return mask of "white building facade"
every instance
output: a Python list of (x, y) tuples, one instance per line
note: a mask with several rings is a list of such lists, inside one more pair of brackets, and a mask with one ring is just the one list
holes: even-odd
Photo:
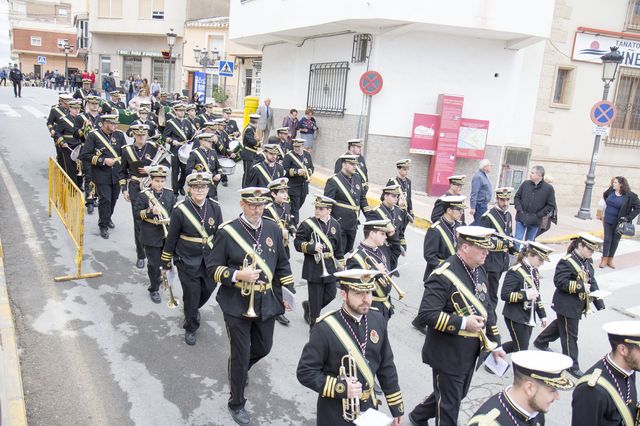
[[(411, 157), (415, 165), (411, 173), (416, 191), (425, 191), (432, 155), (409, 153), (415, 113), (437, 114), (440, 93), (464, 96), (463, 117), (490, 121), (485, 156), (500, 165), (509, 157), (509, 149), (529, 150), (545, 41), (551, 31), (553, 1), (526, 2), (499, 0), (471, 3), (459, 0), (444, 2), (412, 0), (389, 2), (349, 2), (330, 0), (312, 2), (273, 0), (232, 0), (230, 6), (230, 39), (263, 50), (260, 98), (271, 98), (277, 127), (290, 108), (298, 108), (301, 118), (306, 107), (314, 108), (320, 132), (313, 149), (314, 162), (331, 169), (335, 160), (346, 148), (346, 139), (365, 137), (365, 154), (373, 183), (383, 183), (395, 174), (394, 161)], [(368, 70), (378, 71), (383, 79), (382, 91), (370, 97), (363, 94), (359, 86), (361, 75)], [(477, 160), (457, 158), (454, 171), (472, 174), (477, 165)], [(492, 175), (496, 184), (510, 179), (505, 166)], [(263, 19), (274, 15), (279, 19)]]

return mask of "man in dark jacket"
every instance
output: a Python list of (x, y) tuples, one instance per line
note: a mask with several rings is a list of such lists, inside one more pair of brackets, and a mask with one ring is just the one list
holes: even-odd
[(10, 70), (9, 77), (13, 84), (14, 92), (14, 97), (21, 97), (21, 86), (23, 78), (23, 75), (21, 71), (18, 67), (18, 64), (15, 64), (13, 69)]
[(556, 209), (555, 192), (553, 186), (544, 181), (545, 169), (541, 166), (533, 166), (529, 173), (529, 179), (521, 184), (514, 198), (516, 212), (516, 223), (515, 238), (519, 240), (531, 241), (535, 240), (542, 218)]

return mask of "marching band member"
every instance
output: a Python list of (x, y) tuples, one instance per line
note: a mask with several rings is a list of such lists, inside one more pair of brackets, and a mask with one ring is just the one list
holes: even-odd
[(184, 189), (183, 189), (186, 177), (186, 168), (184, 164), (180, 162), (178, 152), (179, 148), (192, 138), (193, 134), (190, 131), (190, 125), (184, 116), (186, 107), (181, 102), (178, 105), (174, 106), (175, 116), (167, 121), (163, 135), (165, 141), (171, 148), (172, 157), (171, 164), (171, 171), (172, 177), (171, 182), (174, 195), (178, 196), (179, 193), (185, 195)]
[(364, 222), (363, 226), (364, 238), (360, 243), (354, 253), (347, 261), (347, 269), (357, 268), (376, 271), (380, 272), (373, 281), (375, 287), (373, 291), (372, 308), (382, 313), (384, 318), (388, 321), (393, 314), (393, 306), (390, 299), (390, 295), (392, 288), (389, 275), (390, 267), (390, 262), (389, 253), (382, 249), (386, 242), (388, 233), (393, 226), (388, 218), (383, 220), (371, 220)]
[[(101, 116), (99, 112), (99, 98), (91, 95), (86, 97), (85, 104), (85, 111), (78, 115), (75, 120), (74, 127), (75, 127), (74, 136), (84, 144), (86, 140), (86, 135), (91, 131), (99, 128), (100, 124)], [(97, 190), (96, 185), (92, 178), (92, 171), (91, 162), (82, 160), (82, 171), (84, 179), (84, 183), (83, 187), (85, 196), (85, 204), (88, 214), (92, 214), (95, 207), (97, 195)]]
[(56, 142), (55, 131), (55, 125), (60, 118), (68, 113), (68, 101), (73, 100), (73, 96), (65, 92), (61, 92), (59, 95), (57, 104), (51, 107), (47, 120), (47, 127), (53, 140), (56, 151), (56, 159), (59, 165), (64, 168), (62, 153), (62, 150)]
[[(442, 197), (453, 195), (461, 195), (462, 189), (464, 185), (464, 182), (466, 175), (456, 175), (448, 177), (449, 184), (450, 186), (448, 191), (435, 201), (430, 220), (432, 224), (438, 221), (445, 211), (445, 208), (442, 202)], [(464, 226), (465, 222), (464, 212), (459, 220)]]
[(191, 151), (189, 158), (186, 165), (186, 172), (191, 175), (194, 171), (201, 172), (203, 171), (212, 175), (212, 183), (209, 187), (208, 197), (218, 201), (217, 186), (222, 176), (222, 170), (216, 154), (213, 148), (216, 136), (212, 133), (201, 133), (194, 137), (199, 142), (199, 146)]
[(149, 169), (149, 175), (151, 179), (150, 187), (144, 189), (133, 204), (134, 215), (141, 220), (140, 227), (140, 240), (143, 245), (147, 260), (147, 271), (150, 283), (148, 289), (151, 300), (157, 304), (161, 302), (159, 291), (161, 280), (160, 268), (162, 267), (161, 254), (168, 232), (168, 225), (176, 199), (172, 191), (164, 187), (168, 173), (168, 169), (162, 166), (154, 166)]
[[(412, 197), (412, 183), (408, 176), (411, 164), (411, 159), (404, 159), (396, 161), (397, 175), (392, 179), (388, 179), (387, 186), (398, 184), (403, 195), (398, 197), (398, 205), (406, 214), (407, 221), (406, 219), (402, 232), (404, 233), (409, 222), (413, 222), (415, 215), (413, 210)], [(404, 241), (401, 243), (406, 247), (406, 242)]]
[(387, 238), (385, 244), (386, 251), (388, 251), (389, 263), (389, 271), (397, 268), (398, 262), (398, 258), (405, 253), (406, 247), (406, 243), (404, 235), (404, 229), (407, 223), (406, 214), (397, 204), (401, 190), (399, 185), (393, 184), (382, 188), (381, 200), (381, 204), (366, 215), (370, 219), (390, 220), (391, 229), (387, 234)]
[(316, 195), (314, 202), (314, 216), (306, 219), (299, 224), (294, 241), (294, 246), (297, 251), (304, 254), (304, 259), (302, 273), (302, 278), (307, 280), (308, 300), (302, 302), (305, 321), (312, 327), (320, 316), (321, 310), (334, 300), (336, 295), (336, 279), (333, 274), (344, 265), (343, 254), (341, 250), (341, 231), (340, 224), (330, 214), (335, 201), (322, 195)]
[(481, 350), (485, 352), (493, 351), (492, 355), (497, 359), (506, 355), (499, 347), (499, 335), (494, 323), (488, 322), (487, 311), (489, 304), (487, 293), (487, 277), (482, 265), (493, 244), (491, 240), (494, 229), (475, 226), (462, 226), (457, 228), (458, 235), (455, 254), (449, 258), (429, 276), (424, 285), (424, 292), (416, 321), (422, 327), (427, 326), (425, 342), (422, 351), (423, 362), (429, 364), (433, 371), (433, 393), (414, 409), (409, 416), (411, 422), (416, 425), (426, 425), (429, 418), (436, 418), (436, 424), (446, 426), (456, 426), (461, 401), (466, 396)]
[[(360, 177), (363, 185), (365, 196), (368, 189), (368, 172), (364, 157), (362, 155), (363, 139), (352, 139), (347, 141), (348, 150), (344, 155), (353, 155), (357, 157), (356, 168), (356, 172)], [(345, 158), (341, 155), (336, 161), (334, 168), (334, 173), (337, 174), (342, 170), (342, 164)]]
[(342, 167), (340, 171), (329, 178), (326, 183), (324, 190), (324, 195), (336, 201), (330, 215), (341, 223), (341, 240), (342, 246), (340, 251), (346, 254), (351, 251), (355, 242), (356, 235), (359, 222), (359, 214), (361, 209), (365, 214), (369, 209), (368, 202), (366, 196), (366, 191), (361, 175), (356, 172), (358, 167), (358, 157), (355, 155), (348, 155), (344, 154), (339, 159), (342, 163)]
[(77, 100), (72, 100), (67, 103), (68, 109), (68, 113), (57, 119), (53, 129), (56, 146), (56, 149), (60, 148), (62, 155), (62, 167), (70, 179), (80, 187), (82, 184), (82, 178), (78, 176), (78, 167), (76, 161), (71, 160), (71, 152), (82, 142), (75, 137), (75, 121), (80, 112), (81, 106), (81, 102)]
[[(122, 150), (122, 160), (120, 170), (120, 178), (119, 183), (125, 200), (131, 203), (134, 223), (134, 237), (137, 256), (136, 267), (140, 269), (144, 268), (145, 254), (143, 245), (140, 234), (141, 224), (142, 220), (135, 210), (135, 202), (140, 195), (142, 182), (148, 175), (149, 169), (158, 151), (158, 147), (155, 142), (147, 141), (148, 129), (145, 124), (137, 124), (130, 126), (134, 139), (133, 144), (125, 145)], [(154, 164), (169, 167), (169, 162), (166, 158), (161, 164)]]
[[(278, 178), (268, 184), (267, 187), (270, 192), (270, 196), (273, 201), (268, 204), (264, 209), (263, 218), (274, 221), (280, 227), (283, 234), (283, 242), (287, 258), (290, 259), (289, 238), (291, 233), (296, 231), (292, 228), (290, 207), (288, 200), (288, 178)], [(276, 320), (283, 325), (288, 325), (290, 322), (284, 314), (276, 315)]]
[(370, 408), (377, 409), (380, 404), (373, 389), (376, 376), (379, 381), (391, 414), (394, 418), (392, 425), (401, 426), (404, 406), (385, 319), (380, 313), (371, 309), (372, 296), (375, 286), (372, 280), (379, 273), (376, 271), (352, 269), (334, 273), (340, 284), (340, 293), (343, 303), (341, 309), (323, 315), (312, 329), (308, 343), (304, 346), (297, 368), (297, 378), (301, 384), (318, 393), (316, 412), (318, 426), (353, 425), (350, 416), (356, 417)]
[(88, 96), (98, 96), (98, 94), (95, 90), (91, 89), (91, 79), (87, 78), (82, 78), (82, 87), (77, 89), (76, 90), (73, 96), (73, 98), (81, 100), (82, 104), (84, 109), (84, 102)]
[(289, 190), (292, 219), (295, 226), (299, 221), (299, 211), (304, 203), (309, 190), (309, 180), (314, 171), (314, 167), (311, 154), (303, 149), (304, 143), (304, 139), (293, 139), (291, 142), (292, 150), (287, 153), (283, 160), (283, 167), (288, 178), (290, 187)]
[(196, 331), (200, 325), (200, 316), (199, 309), (207, 303), (216, 286), (216, 281), (212, 280), (206, 269), (206, 261), (212, 252), (214, 238), (218, 233), (223, 220), (221, 210), (217, 202), (207, 197), (208, 189), (212, 182), (210, 174), (205, 172), (195, 172), (186, 177), (189, 192), (188, 196), (183, 200), (175, 205), (171, 214), (168, 234), (161, 257), (164, 269), (171, 269), (172, 259), (178, 270), (178, 275), (183, 289), (185, 342), (188, 345), (196, 345)]
[(240, 154), (243, 161), (243, 168), (242, 187), (248, 186), (248, 181), (249, 173), (254, 163), (255, 158), (257, 155), (261, 142), (256, 139), (256, 135), (257, 123), (260, 117), (260, 114), (249, 114), (249, 122), (242, 132), (242, 138), (241, 140), (243, 149)]
[(267, 189), (250, 187), (240, 190), (242, 215), (222, 225), (216, 235), (212, 255), (207, 258), (207, 275), (222, 284), (216, 298), (222, 310), (230, 343), (230, 357), (228, 366), (230, 393), (228, 407), (233, 420), (240, 425), (248, 425), (251, 419), (245, 408), (244, 388), (248, 379), (248, 370), (270, 352), (273, 342), (275, 316), (284, 313), (285, 304), (282, 298), (281, 286), (293, 286), (294, 282), (288, 258), (284, 249), (282, 232), (275, 222), (262, 219), (264, 208), (268, 202)]
[(86, 140), (80, 154), (79, 159), (90, 162), (91, 166), (91, 178), (97, 187), (99, 219), (98, 223), (101, 237), (105, 239), (109, 238), (108, 228), (114, 229), (116, 225), (111, 220), (120, 191), (119, 180), (121, 163), (122, 149), (126, 144), (124, 134), (116, 130), (118, 115), (101, 115), (100, 120), (100, 128), (91, 131), (85, 136)]
[(274, 180), (285, 176), (285, 172), (283, 166), (277, 162), (279, 150), (278, 145), (271, 144), (267, 144), (263, 146), (264, 157), (264, 161), (254, 164), (249, 171), (246, 181), (246, 186), (261, 187), (266, 187), (268, 183)]
[(197, 116), (196, 121), (196, 128), (199, 130), (205, 127), (205, 123), (214, 121), (218, 117), (213, 113), (213, 109), (214, 105), (213, 101), (207, 101), (204, 105), (204, 111)]
[(126, 107), (124, 103), (121, 99), (122, 94), (119, 90), (115, 90), (110, 92), (110, 95), (111, 99), (106, 102), (112, 109), (126, 109)]
[[(499, 425), (511, 425), (518, 426), (545, 425), (545, 414), (549, 412), (551, 404), (559, 399), (559, 390), (571, 390), (575, 384), (562, 373), (571, 365), (571, 359), (565, 355), (536, 351), (522, 351), (513, 355), (512, 360), (514, 375), (513, 384), (487, 400), (476, 412), (468, 422), (468, 426)], [(579, 423), (585, 425), (591, 422)]]
[(503, 344), (503, 348), (506, 353), (510, 353), (528, 349), (531, 334), (535, 325), (535, 313), (540, 318), (543, 328), (547, 326), (547, 317), (540, 294), (539, 269), (545, 261), (549, 261), (549, 254), (554, 250), (538, 242), (528, 242), (518, 256), (518, 263), (509, 269), (506, 273), (501, 292), (501, 298), (504, 302), (503, 315), (512, 340)]
[(190, 128), (189, 130), (192, 135), (194, 135), (198, 129), (197, 125), (196, 106), (195, 104), (188, 104), (186, 107), (186, 116), (187, 122)]
[(132, 130), (132, 126), (142, 124), (147, 126), (148, 130), (148, 136), (151, 137), (155, 135), (158, 131), (158, 127), (156, 123), (149, 117), (150, 111), (146, 106), (143, 107), (141, 106), (136, 114), (138, 118), (131, 123), (129, 128), (126, 132), (127, 136), (132, 137), (133, 135)]
[(222, 109), (224, 124), (224, 130), (227, 135), (229, 139), (237, 139), (240, 135), (240, 131), (237, 124), (235, 120), (231, 119), (232, 109), (228, 107)]
[(594, 425), (608, 426), (619, 425), (640, 425), (640, 408), (636, 385), (636, 372), (640, 370), (640, 321), (617, 321), (604, 324), (603, 328), (608, 335), (611, 351), (589, 369), (584, 377), (579, 380), (573, 393), (571, 426)]
[(594, 253), (602, 243), (602, 240), (587, 233), (579, 233), (568, 246), (567, 253), (557, 264), (554, 276), (554, 283), (556, 287), (554, 294), (552, 308), (557, 312), (557, 318), (550, 323), (534, 341), (534, 346), (541, 350), (550, 350), (548, 347), (549, 343), (560, 338), (563, 354), (570, 356), (573, 360), (573, 366), (567, 371), (578, 378), (584, 375), (579, 367), (577, 342), (578, 338), (579, 322), (583, 315), (590, 315), (592, 301), (598, 311), (606, 308), (603, 300), (597, 298), (591, 299), (590, 293), (599, 289), (594, 273), (592, 257)]
[(287, 153), (292, 150), (292, 145), (289, 141), (289, 135), (288, 131), (289, 131), (287, 127), (283, 127), (276, 130), (276, 136), (278, 140), (277, 143), (279, 149), (279, 153), (278, 162), (283, 163), (283, 160)]

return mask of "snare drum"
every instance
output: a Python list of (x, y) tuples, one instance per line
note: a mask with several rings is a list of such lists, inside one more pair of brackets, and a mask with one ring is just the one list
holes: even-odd
[(222, 170), (223, 175), (231, 175), (234, 173), (236, 165), (235, 161), (229, 158), (219, 158), (219, 162)]
[(71, 160), (77, 162), (82, 148), (82, 144), (80, 144), (74, 148), (70, 155)]
[(179, 148), (178, 152), (178, 156), (179, 160), (181, 163), (186, 165), (188, 161), (191, 152), (193, 148), (193, 143), (191, 142), (186, 142)]

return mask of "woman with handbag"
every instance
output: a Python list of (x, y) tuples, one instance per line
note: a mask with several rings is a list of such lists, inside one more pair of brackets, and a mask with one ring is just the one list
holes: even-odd
[(631, 192), (627, 179), (621, 176), (616, 176), (611, 185), (604, 193), (603, 198), (606, 204), (603, 220), (604, 233), (603, 254), (599, 267), (603, 269), (606, 265), (614, 269), (613, 259), (620, 239), (623, 233), (628, 232), (633, 228), (632, 220), (640, 213), (640, 201), (635, 193)]

